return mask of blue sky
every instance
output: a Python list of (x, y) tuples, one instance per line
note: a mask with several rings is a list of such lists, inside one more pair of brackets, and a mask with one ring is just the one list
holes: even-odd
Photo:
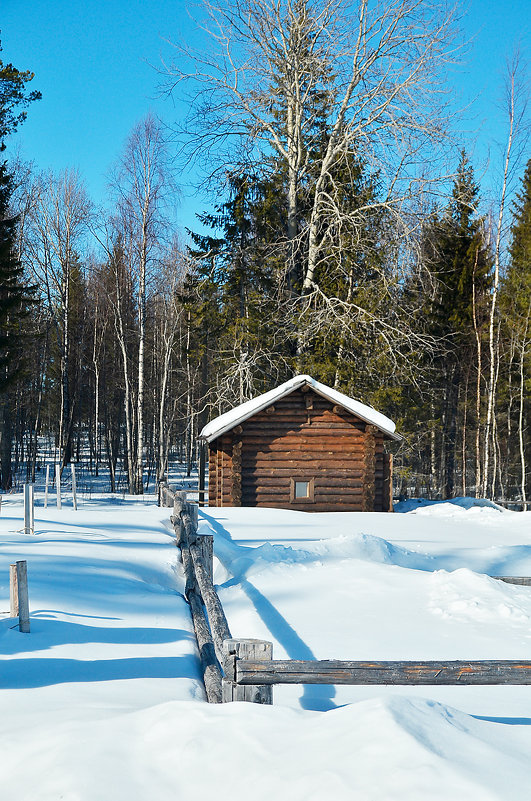
[[(2, 0), (0, 23), (4, 62), (12, 61), (19, 69), (32, 69), (36, 75), (31, 87), (42, 91), (43, 99), (29, 109), (27, 121), (10, 143), (10, 148), (19, 147), (24, 157), (35, 162), (38, 168), (60, 170), (66, 167), (78, 167), (95, 202), (104, 202), (106, 190), (106, 175), (118, 157), (131, 127), (151, 109), (169, 125), (180, 115), (181, 109), (159, 93), (160, 77), (154, 67), (161, 67), (161, 56), (172, 57), (165, 38), (193, 39), (196, 34), (187, 10), (194, 5), (183, 0), (15, 0)], [(488, 153), (495, 161), (497, 141), (504, 137), (500, 113), (495, 104), (501, 93), (501, 81), (505, 60), (517, 42), (530, 59), (531, 0), (471, 0), (464, 8), (463, 31), (472, 42), (464, 64), (454, 70), (452, 78), (458, 93), (465, 102), (475, 97), (474, 118), (468, 121), (465, 143), (474, 156), (478, 175), (484, 170)], [(192, 189), (193, 177), (183, 173), (180, 180), (184, 187), (178, 217), (183, 226), (193, 226), (194, 212), (205, 208), (205, 200), (195, 197)]]

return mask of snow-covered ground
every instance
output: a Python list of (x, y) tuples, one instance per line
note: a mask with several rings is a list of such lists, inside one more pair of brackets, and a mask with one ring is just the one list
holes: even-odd
[[(0, 612), (9, 609), (8, 566), (18, 558), (28, 561), (32, 633), (19, 633), (5, 612), (0, 618), (0, 801), (163, 801), (231, 799), (243, 796), (291, 801), (393, 801), (529, 799), (531, 767), (531, 687), (275, 687), (273, 708), (241, 703), (209, 707), (204, 701), (188, 609), (182, 597), (182, 574), (166, 509), (158, 509), (153, 500), (92, 495), (75, 510), (36, 507), (36, 536), (22, 535), (22, 497), (14, 494), (2, 503), (0, 526)], [(278, 510), (205, 509), (200, 512), (201, 530), (215, 534), (215, 579), (234, 636), (271, 639), (276, 658), (403, 659), (531, 659), (531, 589), (497, 582), (488, 575), (531, 575), (531, 513), (510, 512), (464, 500), (451, 504), (405, 504), (399, 514), (311, 514)]]

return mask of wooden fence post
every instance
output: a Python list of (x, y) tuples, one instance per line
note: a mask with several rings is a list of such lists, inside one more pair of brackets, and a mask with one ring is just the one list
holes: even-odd
[(189, 502), (188, 505), (189, 514), (196, 534), (197, 533), (198, 525), (198, 504), (194, 502)]
[(33, 513), (33, 488), (31, 484), (24, 484), (24, 534), (34, 534)]
[(172, 521), (176, 532), (176, 545), (180, 545), (184, 530), (183, 522), (181, 518), (181, 513), (186, 507), (186, 491), (176, 491), (174, 497)]
[(48, 464), (46, 467), (45, 494), (44, 505), (44, 508), (47, 508), (48, 504), (48, 500), (49, 480), (50, 467)]
[(19, 611), (18, 597), (17, 582), (17, 573), (16, 564), (10, 564), (10, 617), (18, 617)]
[(198, 445), (199, 453), (199, 464), (198, 487), (198, 503), (201, 508), (205, 505), (205, 487), (206, 459), (207, 443), (201, 440)]
[(73, 502), (73, 506), (74, 510), (77, 510), (77, 491), (76, 480), (75, 465), (71, 462), (71, 470), (72, 486)]
[(222, 702), (243, 701), (264, 704), (272, 704), (272, 685), (236, 685), (236, 662), (238, 658), (261, 661), (262, 660), (272, 660), (273, 646), (271, 642), (262, 640), (250, 639), (239, 639), (231, 638), (223, 641), (223, 667), (225, 676), (223, 680), (222, 697)]
[(15, 566), (16, 574), (16, 592), (18, 604), (19, 631), (25, 633), (30, 633), (30, 627), (28, 591), (27, 572), (27, 565), (26, 561), (17, 561)]
[(186, 504), (186, 495), (187, 497), (186, 491), (176, 491), (174, 498), (174, 515), (176, 516), (180, 515), (184, 508)]
[(204, 565), (209, 580), (213, 583), (213, 542), (214, 538), (213, 535), (205, 534), (197, 537), (196, 544), (200, 552), (200, 558)]
[(56, 482), (57, 507), (60, 511), (62, 508), (61, 497), (61, 489), (60, 485), (61, 479), (61, 472), (60, 465), (56, 464), (55, 468)]

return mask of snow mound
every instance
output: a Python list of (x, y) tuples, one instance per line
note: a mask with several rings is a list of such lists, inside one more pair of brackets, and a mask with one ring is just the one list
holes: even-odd
[(518, 625), (529, 620), (527, 611), (529, 592), (528, 588), (523, 589), (463, 568), (449, 573), (443, 570), (431, 574), (431, 588), (429, 605), (432, 612), (438, 616), (491, 624), (498, 618), (505, 626)]
[[(40, 789), (32, 798), (48, 801), (62, 797), (82, 801), (107, 798), (111, 784), (115, 801), (152, 798), (162, 801), (178, 798), (217, 799), (225, 801), (245, 794), (250, 786), (257, 801), (279, 798), (294, 801), (351, 801), (356, 798), (368, 801), (447, 801), (453, 798), (474, 801), (523, 801), (528, 795), (529, 759), (510, 734), (495, 723), (480, 720), (434, 701), (399, 696), (389, 699), (376, 698), (320, 714), (243, 703), (208, 707), (191, 702), (171, 701), (127, 714), (103, 714), (95, 720), (64, 720), (50, 734), (45, 725), (7, 737), (4, 746), (5, 764), (16, 765), (20, 761), (18, 749), (25, 747), (24, 785)], [(31, 798), (20, 794), (20, 774), (12, 769), (3, 778), (4, 798)]]
[(235, 579), (239, 580), (259, 573), (273, 566), (288, 568), (297, 563), (302, 564), (353, 559), (420, 570), (435, 570), (437, 562), (433, 557), (411, 551), (391, 543), (385, 539), (374, 535), (363, 533), (356, 533), (305, 544), (303, 548), (267, 543), (254, 547), (238, 545), (227, 536), (215, 536), (215, 553), (225, 572), (217, 571), (215, 577), (217, 583)]
[(506, 512), (508, 511), (489, 499), (464, 496), (444, 501), (415, 498), (405, 500), (394, 504), (394, 511), (400, 513), (421, 513), (446, 515), (451, 514), (458, 510), (467, 511), (473, 509), (484, 509), (495, 510), (501, 512)]
[(401, 546), (394, 545), (385, 539), (371, 534), (360, 533), (352, 535), (343, 535), (327, 540), (323, 540), (313, 545), (309, 545), (308, 554), (314, 553), (325, 559), (333, 560), (344, 559), (359, 559), (364, 561), (397, 566), (413, 569), (428, 570), (434, 570), (435, 560), (431, 557), (411, 551)]

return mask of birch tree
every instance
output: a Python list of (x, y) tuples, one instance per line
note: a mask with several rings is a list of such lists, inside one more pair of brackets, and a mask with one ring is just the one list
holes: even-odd
[[(386, 318), (384, 305), (375, 311), (345, 293), (338, 298), (327, 290), (327, 276), (332, 268), (341, 271), (346, 238), (350, 247), (362, 247), (368, 219), (379, 207), (391, 218), (394, 240), (407, 239), (416, 227), (413, 200), (430, 189), (424, 165), (429, 152), (431, 175), (437, 174), (436, 163), (446, 136), (445, 66), (454, 59), (454, 11), (443, 4), (420, 0), (358, 0), (238, 0), (217, 5), (204, 1), (206, 42), (200, 52), (179, 45), (178, 58), (168, 70), (170, 91), (184, 84), (190, 87), (191, 111), (181, 139), (190, 156), (202, 160), (212, 178), (226, 173), (237, 174), (252, 167), (257, 172), (286, 170), (285, 231), (278, 231), (278, 248), (284, 247), (284, 285), (296, 308), (296, 318), (315, 325), (332, 320), (346, 328), (354, 318), (363, 325), (378, 325), (392, 339), (401, 337), (401, 328)], [(358, 204), (343, 204), (340, 176), (362, 164), (369, 174), (378, 174), (379, 193)], [(303, 352), (309, 336), (300, 331), (297, 335), (297, 351)], [(383, 279), (381, 290), (390, 291)], [(314, 312), (322, 306), (323, 316)], [(396, 266), (402, 259), (395, 253)]]
[(494, 497), (496, 481), (496, 456), (497, 452), (495, 436), (496, 424), (495, 416), (496, 404), (497, 378), (499, 370), (498, 351), (496, 345), (498, 322), (498, 296), (503, 267), (502, 260), (505, 254), (506, 214), (507, 198), (522, 154), (522, 150), (528, 140), (529, 128), (528, 111), (529, 87), (523, 75), (524, 70), (518, 51), (507, 65), (503, 106), (506, 123), (506, 139), (503, 151), (499, 194), (494, 215), (494, 268), (489, 320), (489, 329), (488, 342), (490, 358), (484, 448), (483, 495), (486, 496), (488, 491)]
[(165, 142), (161, 126), (152, 115), (148, 115), (134, 127), (127, 141), (115, 175), (113, 185), (118, 197), (118, 215), (122, 222), (121, 227), (125, 234), (123, 246), (131, 255), (131, 263), (137, 295), (138, 311), (138, 337), (136, 407), (136, 450), (131, 490), (136, 494), (143, 494), (144, 448), (144, 410), (146, 323), (146, 306), (149, 274), (159, 254), (158, 250), (162, 234), (165, 206), (168, 201), (172, 186)]
[(32, 190), (33, 201), (29, 215), (25, 245), (25, 256), (28, 268), (38, 284), (55, 330), (60, 362), (60, 406), (58, 440), (61, 469), (70, 461), (71, 441), (75, 399), (71, 382), (72, 324), (71, 326), (73, 280), (78, 271), (78, 253), (84, 246), (85, 238), (88, 234), (92, 207), (80, 178), (76, 172), (66, 170), (58, 176), (49, 173), (38, 178)]

